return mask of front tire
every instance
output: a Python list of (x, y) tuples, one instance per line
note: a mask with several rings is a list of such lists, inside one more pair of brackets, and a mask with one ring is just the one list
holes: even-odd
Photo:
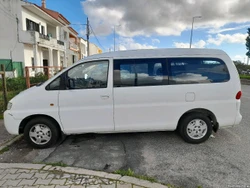
[(196, 144), (202, 143), (208, 139), (212, 133), (212, 124), (209, 118), (203, 114), (201, 113), (193, 113), (185, 116), (181, 119), (180, 124), (178, 128), (180, 134), (185, 141), (189, 143)]
[(56, 124), (51, 120), (47, 118), (42, 117), (38, 117), (38, 118), (33, 119), (28, 122), (24, 129), (24, 137), (25, 139), (32, 147), (40, 149), (47, 148), (53, 146), (57, 141), (59, 137), (59, 131)]

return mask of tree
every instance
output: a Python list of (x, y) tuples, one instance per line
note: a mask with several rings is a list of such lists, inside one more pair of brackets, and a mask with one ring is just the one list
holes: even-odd
[(240, 74), (246, 74), (244, 73), (249, 72), (250, 68), (250, 65), (247, 65), (240, 61), (233, 61), (237, 69)]
[(247, 51), (246, 55), (249, 59), (250, 57), (250, 28), (248, 28), (248, 33), (247, 31), (248, 35), (246, 39), (246, 47)]

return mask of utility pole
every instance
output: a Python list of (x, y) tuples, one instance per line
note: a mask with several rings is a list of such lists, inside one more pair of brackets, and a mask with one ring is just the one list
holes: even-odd
[(119, 25), (115, 25), (114, 26), (114, 51), (116, 51), (116, 38), (115, 40), (116, 36), (116, 29), (115, 31), (116, 26), (118, 27), (121, 26), (120, 23)]
[(114, 26), (114, 52), (115, 50), (115, 24)]
[(1, 71), (0, 71), (0, 75), (2, 75), (2, 85), (3, 91), (4, 105), (4, 110), (7, 110), (7, 102), (8, 104), (7, 97), (7, 88), (6, 84), (5, 69), (5, 65), (3, 64), (1, 64), (1, 69), (0, 70), (3, 70)]
[(87, 41), (87, 56), (89, 56), (89, 37), (90, 33), (89, 28), (89, 21), (87, 16), (87, 27), (86, 31)]
[(192, 19), (192, 25), (190, 37), (190, 47), (188, 48), (191, 48), (192, 44), (193, 33), (193, 29), (194, 21), (196, 18), (202, 18), (202, 16), (194, 16)]

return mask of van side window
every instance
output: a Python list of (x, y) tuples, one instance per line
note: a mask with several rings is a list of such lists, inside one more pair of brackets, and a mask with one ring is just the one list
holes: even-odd
[(108, 68), (109, 62), (107, 61), (97, 61), (95, 62), (89, 62), (80, 64), (74, 67), (67, 72), (67, 79), (70, 84), (71, 84), (69, 89), (82, 89), (101, 88), (105, 88), (107, 87), (108, 75)]
[(121, 87), (142, 86), (166, 85), (168, 84), (168, 80), (167, 69), (166, 59), (163, 59), (158, 58), (154, 59), (128, 59), (114, 60), (114, 87)]
[(205, 83), (214, 83), (227, 82), (230, 78), (228, 70), (226, 65), (222, 60), (215, 58), (170, 58), (172, 59), (168, 59), (169, 68), (170, 72), (170, 79), (169, 77), (170, 84), (184, 84)]
[(61, 77), (60, 76), (53, 81), (47, 86), (46, 85), (46, 90), (59, 90), (60, 89)]

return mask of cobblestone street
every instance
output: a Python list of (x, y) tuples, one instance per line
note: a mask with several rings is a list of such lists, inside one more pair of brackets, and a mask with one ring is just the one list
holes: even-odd
[[(70, 168), (66, 167), (66, 172), (63, 167), (54, 167), (47, 165), (23, 164), (8, 164), (0, 163), (0, 187), (7, 188), (70, 188), (75, 188), (79, 187), (90, 188), (132, 188), (153, 187), (162, 188), (167, 187), (160, 184), (152, 183), (137, 179), (129, 177), (125, 177), (115, 174), (111, 174), (100, 172), (74, 168)], [(125, 182), (127, 178), (128, 181), (132, 180), (132, 182)], [(111, 177), (109, 178), (99, 177), (101, 176)], [(123, 178), (125, 178), (125, 181), (120, 180)], [(74, 171), (76, 173), (69, 173)], [(145, 186), (138, 186), (142, 184)], [(21, 166), (28, 166), (24, 167)]]

